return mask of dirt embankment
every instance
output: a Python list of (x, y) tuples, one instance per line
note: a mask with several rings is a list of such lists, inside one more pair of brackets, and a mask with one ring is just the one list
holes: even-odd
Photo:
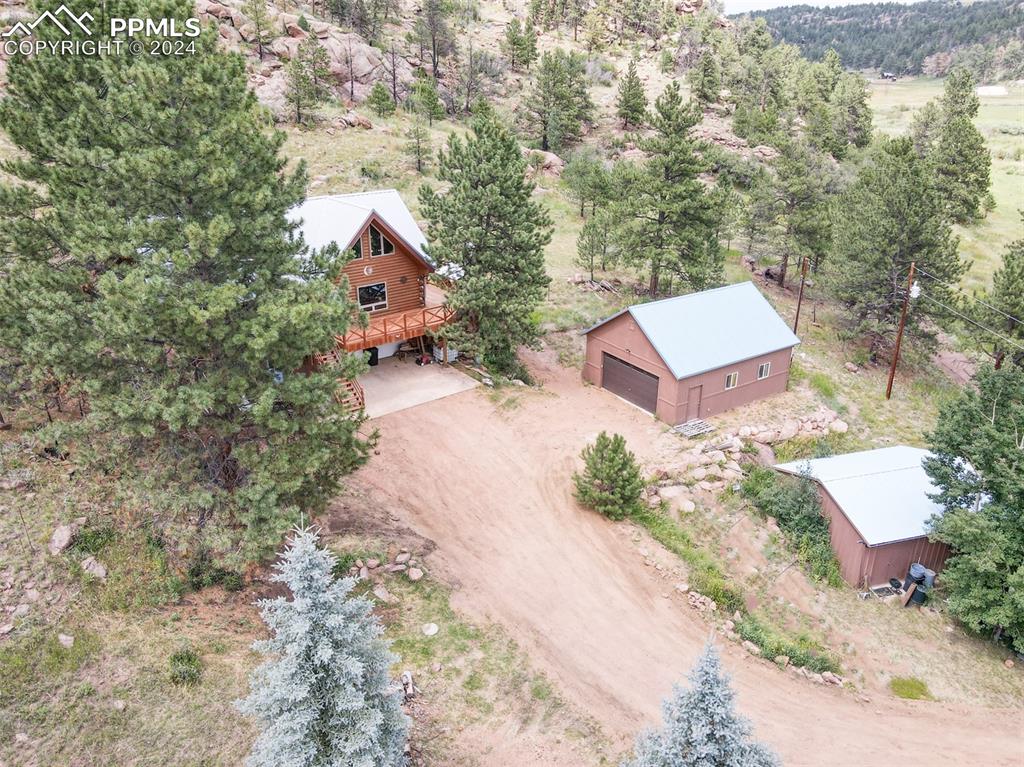
[[(521, 392), (499, 407), (482, 392), (468, 392), (374, 421), (382, 433), (381, 454), (356, 475), (355, 483), (405, 524), (438, 544), (429, 561), (435, 573), (455, 586), (454, 604), (479, 620), (492, 619), (504, 625), (568, 698), (597, 719), (625, 748), (639, 729), (659, 717), (659, 702), (686, 673), (709, 637), (709, 626), (676, 595), (651, 569), (641, 566), (627, 529), (578, 508), (571, 496), (571, 476), (579, 450), (602, 429), (620, 432), (648, 465), (667, 465), (683, 445), (660, 424), (601, 390), (580, 386), (575, 376), (541, 354), (530, 360), (547, 390)], [(783, 673), (726, 642), (721, 642), (725, 666), (733, 676), (741, 711), (753, 720), (757, 736), (777, 750), (788, 766), (898, 764), (1018, 766), (1024, 763), (1024, 739), (1021, 711), (875, 698), (866, 704), (847, 691), (820, 687)], [(494, 733), (492, 757), (509, 734)]]

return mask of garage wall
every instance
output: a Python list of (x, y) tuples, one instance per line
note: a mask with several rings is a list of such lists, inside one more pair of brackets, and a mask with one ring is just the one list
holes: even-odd
[(586, 356), (583, 372), (583, 379), (597, 386), (602, 386), (602, 354), (607, 353), (659, 377), (657, 416), (666, 423), (675, 424), (677, 381), (631, 316), (628, 312), (593, 330), (587, 335)]
[[(705, 418), (744, 404), (785, 391), (787, 387), (792, 356), (792, 349), (788, 348), (776, 352), (725, 366), (715, 370), (680, 380), (677, 385), (676, 401), (677, 407), (671, 423), (679, 423), (686, 420), (689, 394), (691, 388), (699, 385), (703, 387), (698, 417)], [(757, 380), (757, 373), (760, 363), (771, 362), (771, 374), (765, 379)], [(726, 375), (738, 371), (738, 386), (729, 390), (725, 389)]]
[(819, 486), (819, 493), (824, 513), (830, 518), (830, 534), (832, 547), (840, 564), (842, 578), (853, 587), (875, 586), (887, 583), (891, 577), (903, 581), (911, 563), (918, 562), (939, 573), (949, 553), (948, 545), (940, 543), (933, 543), (925, 536), (898, 542), (868, 547), (863, 543), (860, 534), (841, 510), (829, 493)]

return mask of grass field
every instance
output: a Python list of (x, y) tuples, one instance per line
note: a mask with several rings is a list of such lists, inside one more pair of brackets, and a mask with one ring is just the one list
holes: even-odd
[[(974, 262), (963, 282), (964, 287), (972, 291), (989, 286), (994, 271), (998, 268), (1006, 244), (1024, 235), (1020, 213), (1024, 206), (1024, 84), (1006, 83), (1007, 96), (982, 96), (980, 110), (976, 123), (985, 138), (992, 155), (992, 193), (997, 206), (983, 221), (968, 227), (956, 227), (961, 240), (961, 252)], [(912, 78), (891, 82), (872, 82), (870, 87), (876, 127), (884, 133), (900, 134), (907, 132), (915, 112), (932, 99), (942, 95), (943, 81), (936, 78)]]

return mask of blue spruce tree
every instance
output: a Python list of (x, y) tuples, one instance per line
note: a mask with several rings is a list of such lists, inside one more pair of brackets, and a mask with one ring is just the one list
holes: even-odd
[(663, 728), (644, 733), (637, 741), (634, 759), (623, 763), (622, 767), (779, 767), (780, 761), (767, 747), (751, 740), (749, 723), (734, 711), (734, 694), (722, 669), (716, 650), (710, 643), (689, 676), (691, 686), (688, 690), (677, 685), (672, 694), (663, 704)]
[(349, 595), (356, 581), (352, 578), (334, 579), (332, 572), (337, 557), (318, 546), (318, 535), (308, 528), (295, 530), (271, 580), (288, 585), (293, 599), (281, 597), (260, 602), (261, 615), (273, 634), (271, 639), (255, 642), (254, 649), (272, 657), (252, 673), (250, 695), (236, 705), (244, 713), (258, 718), (262, 727), (246, 763), (250, 767), (404, 767), (408, 720), (400, 708), (400, 694), (392, 682), (389, 670), (395, 660), (368, 600)]

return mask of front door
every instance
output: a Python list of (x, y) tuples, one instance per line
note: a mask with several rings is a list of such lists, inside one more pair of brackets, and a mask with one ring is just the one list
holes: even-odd
[(700, 417), (700, 409), (702, 394), (702, 385), (698, 385), (690, 387), (687, 400), (687, 406), (686, 421), (697, 419)]

